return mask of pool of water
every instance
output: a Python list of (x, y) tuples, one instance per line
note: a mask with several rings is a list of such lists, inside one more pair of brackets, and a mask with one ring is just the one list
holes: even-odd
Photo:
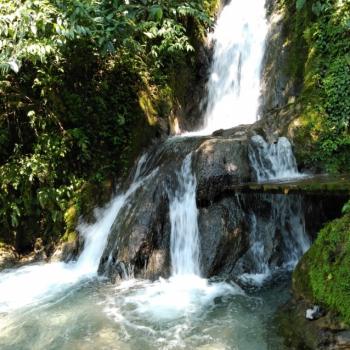
[(161, 280), (154, 282), (135, 280), (129, 280), (116, 285), (95, 278), (82, 281), (40, 302), (13, 310), (0, 313), (0, 346), (1, 350), (64, 349), (116, 349), (120, 350), (181, 349), (222, 350), (227, 349), (254, 350), (284, 350), (283, 340), (278, 336), (274, 316), (276, 309), (289, 298), (288, 281), (284, 278), (262, 288), (249, 289), (244, 291), (233, 283), (216, 281), (209, 281), (189, 276), (185, 279)]

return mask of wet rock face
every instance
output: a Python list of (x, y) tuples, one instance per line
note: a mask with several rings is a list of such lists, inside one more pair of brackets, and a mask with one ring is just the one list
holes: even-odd
[(99, 272), (106, 273), (110, 278), (114, 279), (119, 277), (123, 278), (124, 274), (128, 274), (132, 272), (137, 276), (141, 276), (147, 278), (156, 278), (167, 270), (168, 262), (168, 245), (170, 228), (167, 210), (168, 206), (168, 200), (165, 192), (164, 179), (153, 178), (152, 181), (147, 182), (132, 195), (129, 200), (127, 205), (122, 209), (118, 218), (112, 227), (108, 242), (100, 263)]
[(278, 109), (284, 106), (290, 102), (294, 102), (295, 98), (300, 94), (302, 87), (302, 83), (297, 79), (291, 75), (286, 67), (290, 67), (291, 55), (288, 43), (288, 35), (287, 20), (284, 13), (280, 8), (278, 1), (271, 0), (267, 0), (266, 4), (268, 20), (270, 25), (266, 40), (265, 52), (263, 62), (262, 78), (261, 111), (261, 115), (265, 115), (270, 111), (274, 109)]
[(57, 262), (61, 261), (66, 262), (73, 260), (75, 260), (78, 255), (82, 250), (81, 248), (82, 242), (79, 241), (79, 239), (77, 239), (71, 242), (64, 242), (58, 245), (55, 249), (53, 253), (50, 258), (50, 262)]
[(201, 260), (201, 271), (204, 276), (210, 277), (222, 274), (227, 275), (232, 275), (238, 259), (247, 251), (249, 244), (249, 237), (247, 233), (248, 228), (242, 212), (238, 210), (239, 206), (235, 205), (235, 200), (224, 199), (218, 203), (213, 204), (208, 207), (200, 208), (198, 221), (199, 223)]
[[(192, 139), (171, 139), (153, 151), (140, 171), (140, 178), (148, 176), (155, 171), (129, 199), (127, 204), (120, 212), (117, 219), (112, 228), (99, 268), (99, 272), (107, 275), (113, 279), (121, 277), (126, 273), (133, 273), (136, 277), (153, 278), (170, 275), (171, 265), (169, 251), (171, 226), (169, 216), (169, 196), (178, 186), (178, 171), (180, 171), (182, 162), (186, 155), (192, 151), (192, 170), (197, 180), (197, 198), (199, 202), (209, 202), (232, 185), (250, 179), (250, 168), (247, 154), (248, 144), (246, 140), (217, 137), (204, 137)], [(224, 252), (226, 246), (234, 244), (237, 255), (241, 253), (245, 238), (241, 223), (234, 224), (228, 221), (221, 226), (216, 233), (211, 232), (213, 225), (209, 222), (205, 223), (199, 218), (200, 225), (207, 227), (200, 240), (204, 242), (210, 239), (213, 245), (217, 247), (218, 254), (215, 258), (213, 250), (205, 249), (200, 253), (205, 266), (205, 274), (224, 269), (230, 270), (235, 259), (232, 256), (232, 250)]]
[(271, 271), (282, 267), (287, 263), (292, 263), (298, 259), (308, 247), (309, 241), (305, 228), (305, 219), (303, 213), (304, 199), (299, 195), (294, 195), (247, 193), (239, 193), (233, 194), (226, 193), (215, 202), (211, 203), (206, 208), (200, 208), (199, 225), (201, 236), (201, 251), (203, 251), (202, 265), (204, 276), (224, 275), (239, 280), (243, 274), (267, 274)]
[(260, 107), (264, 115), (265, 112), (275, 108), (279, 108), (285, 105), (288, 101), (288, 95), (293, 93), (291, 90), (292, 85), (287, 76), (281, 67), (285, 67), (286, 56), (287, 54), (286, 50), (283, 46), (285, 38), (283, 36), (283, 30), (284, 26), (282, 14), (279, 13), (271, 8), (272, 12), (269, 17), (270, 27), (266, 42), (266, 46), (263, 64), (262, 85), (262, 105)]
[(251, 171), (248, 156), (248, 141), (243, 138), (213, 138), (203, 142), (196, 151), (194, 155), (193, 165), (197, 180), (197, 198), (198, 202), (209, 201), (224, 192), (233, 185), (251, 180)]
[[(251, 168), (248, 155), (250, 128), (239, 127), (216, 136), (193, 138), (173, 138), (158, 146), (151, 152), (139, 170), (139, 179), (144, 179), (142, 185), (130, 196), (113, 225), (99, 267), (99, 273), (108, 275), (111, 279), (123, 278), (128, 274), (133, 274), (137, 277), (155, 279), (161, 276), (166, 277), (171, 273), (170, 242), (171, 226), (169, 212), (170, 197), (179, 186), (178, 173), (185, 157), (192, 152), (192, 171), (197, 181), (197, 198), (201, 270), (203, 277), (225, 275), (234, 278), (241, 274), (250, 273), (263, 273), (267, 270), (281, 267), (287, 261), (296, 261), (308, 246), (310, 234), (314, 236), (322, 224), (340, 212), (344, 199), (336, 200), (325, 197), (261, 193), (264, 189), (255, 192), (251, 189), (240, 191), (236, 185), (251, 181), (255, 175)], [(330, 202), (334, 208), (329, 210)]]

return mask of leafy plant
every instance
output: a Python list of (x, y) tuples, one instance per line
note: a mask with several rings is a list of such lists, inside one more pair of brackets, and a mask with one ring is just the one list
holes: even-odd
[(211, 24), (208, 2), (173, 0), (68, 0), (0, 0), (0, 240), (15, 244), (20, 251), (30, 250), (37, 236), (42, 236), (45, 244), (57, 240), (65, 230), (64, 212), (72, 205), (80, 201), (82, 186), (87, 183), (102, 184), (106, 179), (121, 176), (133, 160), (139, 148), (148, 143), (150, 138), (157, 133), (157, 126), (150, 126), (138, 101), (142, 91), (153, 90), (152, 97), (169, 88), (169, 73), (178, 61), (189, 57), (193, 53), (194, 30), (200, 33)]
[[(293, 54), (293, 61), (290, 66), (300, 67), (292, 71), (298, 81), (302, 81), (304, 87), (300, 96), (299, 101), (303, 107), (302, 116), (302, 126), (307, 132), (311, 142), (307, 142), (311, 145), (307, 153), (303, 149), (304, 162), (312, 166), (316, 165), (324, 170), (333, 172), (350, 170), (349, 143), (350, 97), (350, 41), (348, 40), (350, 32), (350, 4), (346, 1), (327, 0), (323, 1), (314, 0), (306, 2), (302, 1), (293, 2), (297, 10), (294, 14), (289, 7), (290, 35), (289, 48)], [(305, 138), (306, 133), (300, 129), (300, 133)]]

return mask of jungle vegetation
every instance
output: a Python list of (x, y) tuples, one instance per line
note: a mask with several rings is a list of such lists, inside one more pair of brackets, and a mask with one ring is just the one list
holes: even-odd
[[(178, 63), (193, 60), (194, 45), (202, 40), (206, 30), (213, 24), (215, 1), (151, 0), (0, 0), (0, 241), (15, 245), (18, 250), (24, 252), (31, 249), (37, 236), (43, 237), (45, 244), (56, 241), (76, 219), (84, 205), (84, 190), (95, 204), (103, 186), (112, 186), (113, 179), (123, 174), (133, 162), (141, 147), (159, 134), (159, 119), (166, 118), (170, 112), (174, 95), (170, 79)], [(64, 213), (72, 206), (76, 207), (74, 218)]]

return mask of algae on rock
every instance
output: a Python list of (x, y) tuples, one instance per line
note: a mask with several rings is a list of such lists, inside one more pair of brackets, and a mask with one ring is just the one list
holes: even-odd
[(312, 303), (316, 303), (322, 305), (328, 309), (339, 314), (346, 323), (350, 325), (350, 214), (346, 215), (327, 224), (320, 232), (316, 240), (309, 250), (302, 258), (293, 274), (293, 289), (296, 297), (304, 299)]

